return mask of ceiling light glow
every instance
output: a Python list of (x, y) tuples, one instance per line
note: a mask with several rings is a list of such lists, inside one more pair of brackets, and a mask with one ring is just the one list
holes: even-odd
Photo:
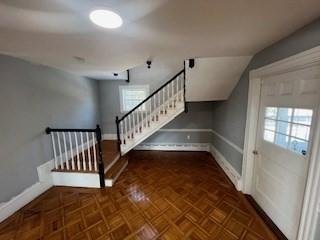
[(104, 28), (112, 28), (110, 29), (119, 28), (123, 23), (122, 18), (117, 14), (111, 11), (107, 10), (99, 9), (100, 10), (95, 10), (91, 12), (89, 17), (92, 22), (97, 25)]

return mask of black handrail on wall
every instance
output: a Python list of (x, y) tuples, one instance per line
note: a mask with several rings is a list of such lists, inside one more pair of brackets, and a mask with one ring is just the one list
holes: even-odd
[(94, 132), (96, 137), (98, 148), (98, 168), (100, 183), (100, 187), (103, 188), (105, 187), (104, 169), (104, 165), (102, 155), (102, 134), (101, 127), (98, 125), (97, 124), (95, 129), (59, 129), (47, 127), (45, 131), (47, 134), (51, 134), (53, 132)]
[(132, 113), (140, 107), (150, 99), (156, 94), (173, 81), (179, 76), (182, 74), (184, 74), (183, 82), (184, 82), (183, 86), (184, 90), (184, 99), (185, 109), (187, 109), (186, 106), (186, 101), (185, 97), (186, 85), (185, 87), (186, 81), (186, 75), (185, 66), (183, 67), (185, 68), (180, 71), (156, 90), (140, 103), (135, 107), (119, 119), (119, 118), (117, 115), (115, 120), (117, 128), (117, 132), (118, 148), (121, 155), (121, 151), (120, 147), (121, 145), (120, 132), (120, 128), (119, 126), (121, 121), (122, 121)]

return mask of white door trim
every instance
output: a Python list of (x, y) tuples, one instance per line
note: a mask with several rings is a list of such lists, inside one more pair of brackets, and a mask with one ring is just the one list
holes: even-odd
[[(250, 71), (249, 80), (249, 89), (248, 98), (247, 117), (245, 133), (245, 140), (244, 147), (242, 172), (243, 184), (243, 192), (248, 194), (252, 193), (253, 176), (254, 156), (252, 152), (255, 148), (260, 102), (261, 82), (261, 78), (267, 76), (290, 72), (310, 67), (316, 65), (320, 65), (320, 46), (314, 48), (290, 57), (265, 66), (261, 68)], [(315, 131), (309, 164), (309, 169), (307, 179), (302, 211), (298, 233), (298, 240), (313, 239), (314, 237), (318, 212), (316, 211), (319, 199), (320, 169), (320, 113), (318, 113), (315, 127)]]

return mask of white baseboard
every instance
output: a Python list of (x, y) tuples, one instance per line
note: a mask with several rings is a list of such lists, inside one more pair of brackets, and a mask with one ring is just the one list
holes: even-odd
[(44, 182), (37, 182), (28, 188), (18, 195), (14, 197), (9, 201), (1, 204), (0, 207), (0, 222), (4, 221), (5, 219), (9, 217), (17, 211), (33, 200), (40, 195), (46, 191), (52, 186), (50, 183)]
[(217, 162), (224, 171), (234, 185), (238, 191), (241, 191), (242, 189), (242, 183), (240, 174), (235, 170), (232, 166), (218, 150), (211, 144), (210, 147), (210, 151), (209, 151), (213, 156)]
[(62, 186), (79, 187), (96, 188), (100, 188), (100, 181), (99, 174), (97, 173), (88, 173), (68, 172), (52, 172), (53, 185), (56, 186)]
[(234, 185), (238, 191), (242, 191), (242, 183), (240, 174), (239, 174), (225, 158), (211, 143), (144, 143), (139, 145), (134, 148), (136, 150), (148, 150), (171, 151), (203, 151), (210, 152), (220, 166)]
[(102, 137), (103, 140), (117, 140), (117, 134), (103, 134)]
[(169, 151), (209, 151), (209, 143), (144, 143), (139, 145), (134, 148), (136, 150), (150, 150)]
[(51, 170), (54, 169), (54, 159), (51, 160), (37, 167), (38, 176), (39, 180), (39, 182), (47, 182), (49, 184), (53, 185), (53, 181), (51, 173)]
[(0, 204), (0, 222), (4, 221), (5, 219), (9, 217), (17, 211), (33, 200), (53, 186), (53, 183), (51, 174), (51, 170), (53, 167), (54, 162), (51, 160), (37, 168), (38, 173), (39, 181), (34, 184), (26, 189), (22, 192), (7, 202), (1, 203)]

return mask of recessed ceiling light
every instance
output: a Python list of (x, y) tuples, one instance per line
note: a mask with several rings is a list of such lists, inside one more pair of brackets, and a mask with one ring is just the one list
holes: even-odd
[(121, 17), (117, 14), (111, 11), (107, 10), (99, 9), (100, 10), (95, 10), (90, 13), (90, 20), (97, 25), (104, 28), (110, 28), (114, 29), (115, 28), (119, 28), (122, 24), (123, 22)]

